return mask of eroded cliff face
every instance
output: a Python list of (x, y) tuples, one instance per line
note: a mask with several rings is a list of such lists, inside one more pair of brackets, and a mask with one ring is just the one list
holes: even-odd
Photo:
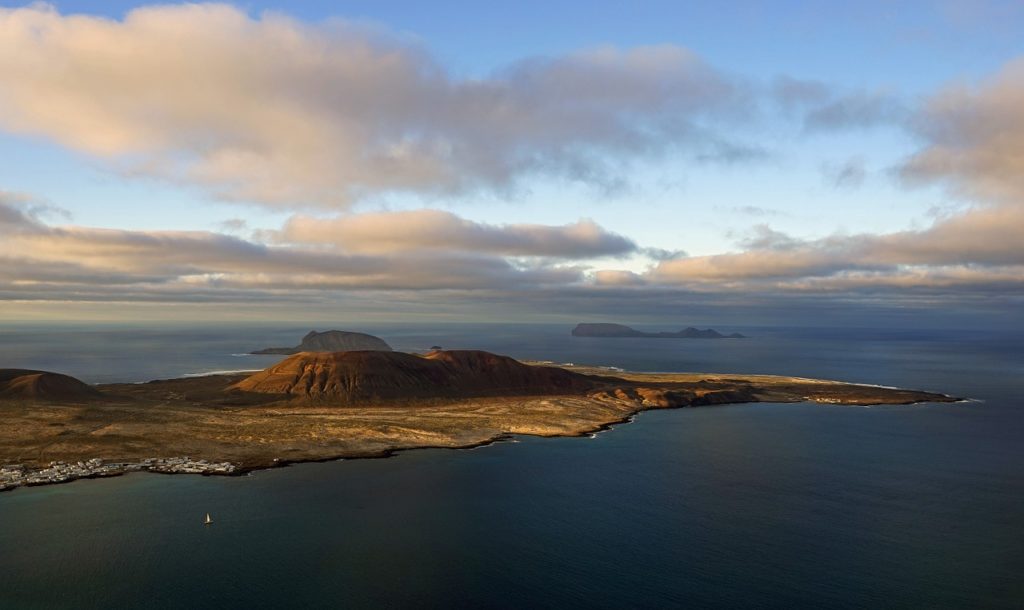
[(723, 389), (717, 388), (674, 389), (653, 387), (637, 387), (625, 386), (596, 391), (592, 396), (597, 399), (607, 399), (633, 401), (646, 408), (672, 408), (753, 402), (760, 400), (753, 388), (745, 387)]

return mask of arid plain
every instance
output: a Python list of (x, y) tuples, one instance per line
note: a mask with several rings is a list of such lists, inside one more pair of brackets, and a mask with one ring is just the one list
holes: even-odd
[(86, 397), (9, 397), (0, 401), (5, 426), (0, 427), (0, 463), (42, 468), (51, 463), (99, 459), (105, 462), (136, 463), (146, 459), (180, 456), (234, 464), (237, 472), (301, 461), (384, 456), (398, 450), (426, 447), (471, 447), (513, 435), (570, 436), (593, 433), (648, 409), (708, 406), (735, 403), (808, 401), (836, 405), (902, 404), (956, 400), (942, 394), (792, 377), (690, 373), (668, 374), (610, 372), (606, 369), (526, 363), (483, 352), (438, 352), (421, 356), (396, 352), (300, 353), (254, 375), (222, 375), (96, 386), (97, 394)]

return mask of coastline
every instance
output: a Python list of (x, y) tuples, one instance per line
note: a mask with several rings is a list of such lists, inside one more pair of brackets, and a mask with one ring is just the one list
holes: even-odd
[[(701, 374), (702, 379), (721, 377), (807, 383), (818, 386), (822, 384), (845, 388), (861, 388), (900, 392), (903, 400), (846, 400), (826, 397), (773, 395), (769, 392), (766, 397), (723, 395), (721, 400), (672, 404), (661, 404), (647, 401), (609, 400), (592, 396), (584, 399), (594, 403), (613, 403), (617, 408), (598, 419), (563, 418), (558, 429), (525, 426), (512, 426), (507, 430), (472, 428), (461, 438), (450, 438), (445, 443), (399, 442), (373, 448), (363, 446), (313, 452), (303, 455), (234, 461), (210, 457), (193, 459), (187, 455), (178, 457), (152, 457), (139, 460), (110, 460), (94, 457), (73, 462), (55, 461), (40, 469), (24, 465), (0, 466), (0, 493), (24, 487), (61, 484), (83, 479), (116, 477), (135, 472), (149, 472), (157, 474), (196, 474), (204, 476), (243, 476), (255, 471), (286, 467), (294, 464), (324, 462), (352, 459), (381, 459), (393, 457), (402, 452), (420, 449), (441, 449), (468, 450), (514, 440), (518, 436), (534, 436), (544, 438), (596, 437), (599, 433), (610, 431), (616, 426), (633, 422), (638, 414), (648, 410), (688, 408), (762, 402), (788, 403), (807, 402), (828, 405), (868, 406), (881, 404), (902, 405), (932, 402), (960, 402), (964, 400), (945, 395), (910, 391), (863, 384), (846, 384), (837, 381), (757, 375), (751, 376), (724, 376)], [(577, 397), (542, 397), (503, 402), (527, 402), (556, 403)], [(650, 378), (668, 376), (678, 379), (687, 374), (647, 374), (622, 372), (627, 377)], [(295, 417), (302, 418), (305, 414), (296, 412)], [(193, 377), (187, 379), (200, 380), (204, 378)], [(19, 476), (10, 476), (17, 470)]]
[[(501, 433), (486, 439), (462, 445), (426, 445), (388, 448), (374, 452), (345, 453), (334, 456), (290, 459), (274, 459), (269, 464), (245, 466), (228, 462), (212, 463), (205, 459), (193, 460), (188, 456), (167, 458), (148, 458), (140, 462), (106, 462), (98, 457), (73, 464), (55, 462), (43, 469), (33, 469), (17, 466), (23, 473), (23, 480), (16, 483), (8, 483), (3, 480), (4, 470), (10, 466), (0, 466), (0, 493), (15, 490), (22, 487), (36, 487), (65, 484), (81, 480), (118, 477), (133, 473), (145, 473), (167, 475), (191, 475), (236, 477), (247, 476), (254, 472), (282, 468), (300, 464), (369, 459), (388, 459), (410, 451), (433, 449), (464, 450), (473, 450), (504, 442), (515, 442), (517, 436), (535, 436), (539, 438), (595, 438), (597, 434), (614, 430), (615, 426), (632, 423), (639, 413), (650, 409), (641, 409), (619, 420), (603, 423), (592, 429), (562, 434)], [(76, 467), (94, 466), (95, 470), (46, 480), (39, 479), (40, 474), (61, 466)], [(196, 470), (162, 468), (160, 464), (171, 463), (179, 460), (195, 466)], [(673, 407), (672, 410), (687, 407)]]

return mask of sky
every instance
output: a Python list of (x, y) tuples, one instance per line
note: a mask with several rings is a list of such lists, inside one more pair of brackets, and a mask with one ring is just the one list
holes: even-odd
[(547, 2), (512, 3), (414, 2), (248, 2), (236, 4), (107, 2), (0, 3), (0, 320), (274, 320), (329, 319), (507, 321), (571, 320), (654, 321), (672, 324), (1001, 324), (1021, 320), (1024, 250), (1024, 4), (1010, 1), (859, 2)]

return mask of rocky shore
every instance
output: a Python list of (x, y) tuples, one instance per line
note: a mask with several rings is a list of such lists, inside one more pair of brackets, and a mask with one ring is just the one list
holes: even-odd
[(65, 483), (81, 479), (119, 476), (131, 472), (145, 471), (158, 473), (173, 474), (229, 475), (237, 472), (237, 466), (228, 462), (210, 462), (204, 459), (195, 460), (187, 456), (167, 458), (148, 458), (138, 462), (109, 462), (96, 458), (70, 463), (59, 461), (51, 462), (47, 467), (34, 469), (22, 464), (4, 465), (0, 467), (0, 492), (12, 490), (18, 487)]

